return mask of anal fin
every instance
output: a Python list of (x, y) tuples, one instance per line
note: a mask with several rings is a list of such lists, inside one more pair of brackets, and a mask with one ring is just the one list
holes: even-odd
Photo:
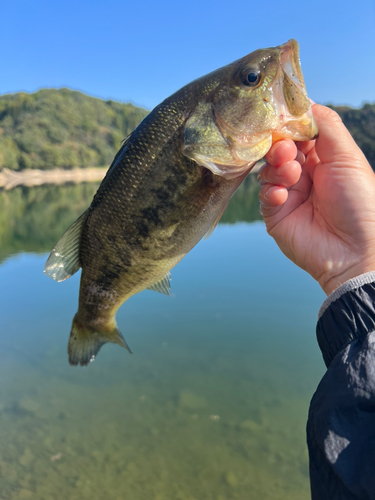
[(148, 290), (155, 291), (166, 295), (170, 295), (171, 286), (170, 283), (171, 276), (169, 271), (162, 279), (148, 287)]

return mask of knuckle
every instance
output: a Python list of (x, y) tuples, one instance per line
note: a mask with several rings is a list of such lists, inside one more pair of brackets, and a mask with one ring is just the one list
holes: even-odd
[(322, 114), (324, 119), (328, 119), (330, 121), (338, 123), (342, 122), (342, 120), (339, 114), (334, 110), (328, 107), (324, 106), (324, 108), (322, 105), (323, 111), (323, 113)]
[(339, 114), (335, 111), (331, 109), (330, 112), (330, 117), (332, 121), (337, 122), (342, 122), (342, 120)]

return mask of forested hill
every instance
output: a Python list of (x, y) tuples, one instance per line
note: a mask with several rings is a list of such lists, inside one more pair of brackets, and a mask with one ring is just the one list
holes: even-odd
[[(84, 95), (80, 92), (63, 89), (44, 89), (32, 94), (20, 93), (0, 96), (0, 170), (5, 168), (16, 170), (35, 168), (40, 169), (109, 166), (123, 139), (133, 130), (148, 112), (129, 104), (124, 104), (112, 101), (105, 101)], [(365, 104), (361, 109), (354, 109), (347, 107), (331, 107), (338, 112), (375, 170), (375, 104)]]
[(339, 114), (355, 140), (366, 156), (374, 171), (375, 169), (375, 104), (370, 104), (366, 103), (362, 108), (358, 109), (347, 107), (341, 107), (329, 106)]
[(83, 93), (64, 88), (60, 89), (43, 89), (33, 94), (21, 93), (0, 95), (0, 169), (6, 168), (17, 170), (32, 168), (42, 169), (105, 166), (109, 166), (123, 139), (134, 129), (147, 113), (147, 111), (129, 104), (124, 104), (112, 101), (105, 101), (85, 95)]

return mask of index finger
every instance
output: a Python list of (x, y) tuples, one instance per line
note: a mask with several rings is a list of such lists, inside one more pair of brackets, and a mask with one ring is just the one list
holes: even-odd
[(282, 139), (272, 144), (271, 148), (265, 156), (265, 160), (270, 164), (274, 166), (280, 166), (290, 161), (295, 159), (297, 154), (297, 149), (295, 143), (290, 139)]

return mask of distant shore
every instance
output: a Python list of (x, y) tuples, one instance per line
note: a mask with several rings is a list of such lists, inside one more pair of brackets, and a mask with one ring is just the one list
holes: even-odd
[[(9, 190), (20, 185), (30, 187), (45, 184), (61, 184), (70, 183), (97, 182), (103, 179), (108, 169), (107, 167), (93, 167), (91, 168), (79, 168), (68, 170), (58, 168), (47, 170), (31, 169), (20, 171), (15, 171), (8, 169), (0, 170), (0, 189)], [(261, 159), (253, 168), (251, 173), (257, 173), (259, 169), (264, 163)]]
[(58, 168), (47, 170), (30, 169), (21, 171), (14, 171), (7, 169), (0, 170), (0, 189), (2, 188), (8, 190), (20, 185), (31, 187), (46, 184), (57, 184), (91, 182), (101, 181), (104, 177), (108, 169), (109, 168), (79, 168), (68, 170)]

